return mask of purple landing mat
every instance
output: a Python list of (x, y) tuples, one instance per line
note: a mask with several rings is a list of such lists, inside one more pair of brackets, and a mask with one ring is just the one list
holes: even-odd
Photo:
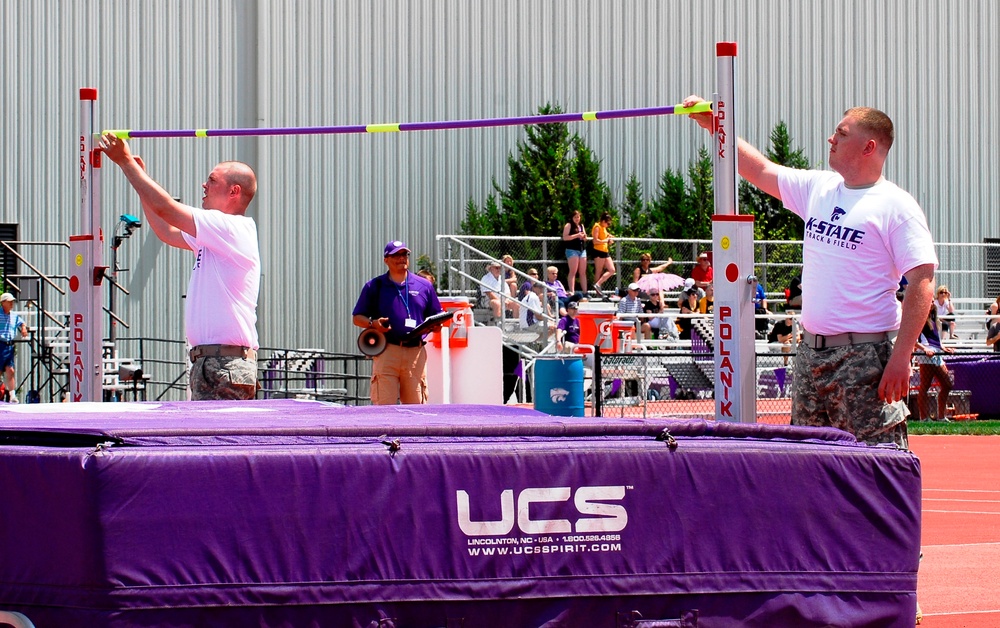
[(341, 407), (315, 402), (275, 401), (31, 405), (0, 411), (0, 610), (21, 611), (38, 625), (468, 627), (546, 626), (639, 627), (643, 620), (674, 620), (675, 626), (912, 626), (920, 529), (920, 469), (915, 455), (889, 447), (867, 447), (838, 430), (671, 419), (607, 419), (551, 417), (531, 410), (479, 406)]

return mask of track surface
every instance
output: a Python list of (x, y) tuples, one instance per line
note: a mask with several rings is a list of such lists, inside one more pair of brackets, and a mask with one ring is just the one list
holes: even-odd
[(923, 626), (934, 628), (994, 628), (1000, 626), (1000, 454), (1000, 436), (910, 436), (910, 446), (921, 461), (923, 488), (922, 544), (924, 556), (918, 579), (918, 599), (924, 614)]

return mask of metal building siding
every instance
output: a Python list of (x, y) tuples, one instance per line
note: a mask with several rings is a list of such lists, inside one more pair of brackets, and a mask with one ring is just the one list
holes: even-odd
[[(972, 241), (1000, 234), (997, 181), (998, 20), (989, 0), (803, 2), (796, 0), (684, 1), (378, 0), (372, 2), (267, 0), (149, 1), (104, 0), (90, 3), (45, 0), (0, 3), (2, 106), (0, 139), (8, 149), (7, 167), (0, 169), (0, 218), (21, 222), (25, 239), (65, 240), (79, 229), (77, 179), (78, 87), (97, 86), (99, 121), (109, 127), (154, 128), (321, 125), (512, 116), (531, 113), (548, 101), (573, 111), (672, 104), (693, 91), (710, 97), (715, 82), (715, 41), (739, 42), (740, 133), (762, 147), (777, 120), (787, 121), (794, 142), (817, 165), (825, 165), (826, 141), (844, 108), (873, 103), (893, 115), (899, 134), (886, 174), (920, 200), (937, 240)], [(383, 268), (378, 251), (389, 238), (405, 238), (418, 254), (434, 255), (434, 234), (456, 232), (469, 197), (482, 204), (495, 177), (504, 184), (507, 157), (523, 134), (518, 128), (355, 136), (135, 141), (154, 177), (186, 202), (199, 205), (202, 180), (217, 160), (236, 158), (256, 166), (261, 186), (250, 213), (259, 221), (264, 274), (259, 313), (262, 345), (352, 350), (355, 334), (348, 317), (362, 282)], [(573, 124), (596, 152), (617, 201), (630, 173), (635, 171), (650, 197), (666, 168), (684, 171), (709, 137), (690, 122), (666, 117)], [(119, 299), (122, 316), (133, 326), (121, 335), (182, 338), (183, 299), (192, 260), (189, 253), (166, 249), (145, 227), (121, 248), (125, 283), (133, 295)], [(104, 184), (104, 233), (110, 238), (120, 213), (141, 211), (123, 177), (108, 163)], [(42, 267), (57, 275), (65, 272), (64, 254)]]

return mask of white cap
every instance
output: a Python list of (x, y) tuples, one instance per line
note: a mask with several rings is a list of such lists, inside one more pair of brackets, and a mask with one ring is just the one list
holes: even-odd
[(1, 295), (0, 296), (0, 303), (9, 301), (14, 302), (16, 302), (16, 298), (10, 293), (5, 292)]

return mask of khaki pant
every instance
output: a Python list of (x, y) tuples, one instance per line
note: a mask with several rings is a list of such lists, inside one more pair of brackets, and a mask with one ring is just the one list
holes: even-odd
[(426, 361), (426, 351), (424, 347), (404, 347), (388, 344), (384, 352), (374, 358), (373, 373), (371, 380), (371, 400), (374, 405), (415, 404), (423, 404), (427, 402)]

